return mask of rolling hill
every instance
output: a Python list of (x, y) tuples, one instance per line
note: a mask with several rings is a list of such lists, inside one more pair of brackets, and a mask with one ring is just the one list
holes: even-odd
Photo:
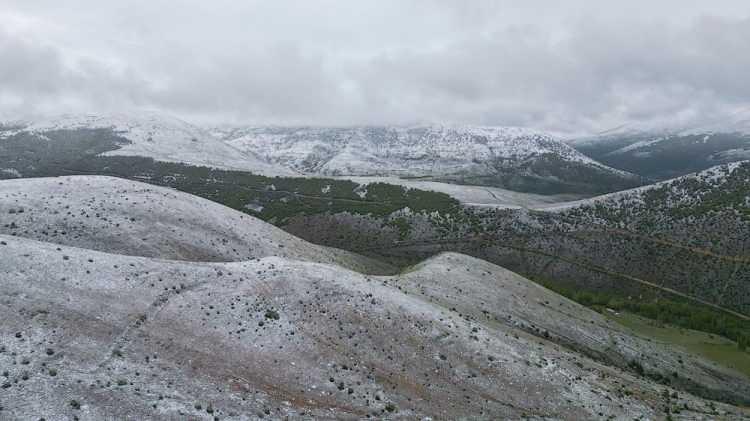
[[(486, 419), (528, 416), (563, 418), (621, 417), (632, 414), (654, 417), (667, 409), (687, 414), (741, 414), (741, 410), (695, 397), (597, 362), (544, 338), (559, 334), (553, 329), (537, 336), (522, 329), (531, 322), (522, 315), (551, 310), (566, 329), (560, 332), (569, 341), (609, 341), (613, 322), (516, 277), (487, 265), (478, 270), (476, 261), (448, 254), (412, 273), (400, 290), (400, 278), (369, 278), (333, 267), (272, 257), (246, 262), (217, 264), (164, 261), (114, 255), (3, 236), (3, 267), (24, 268), (3, 275), (4, 293), (19, 298), (0, 305), (6, 331), (0, 360), (7, 375), (3, 387), (3, 414), (15, 418), (42, 416), (52, 419), (80, 414), (84, 418), (133, 417), (144, 419), (217, 416), (231, 419), (257, 416), (348, 419), (369, 416), (392, 419), (477, 417)], [(739, 396), (747, 390), (747, 380), (683, 353), (670, 351), (614, 331), (624, 348), (649, 369), (671, 370), (727, 396)], [(475, 316), (402, 290), (406, 287), (430, 288), (436, 275), (492, 288), (519, 301)], [(476, 299), (496, 304), (496, 296), (476, 297), (472, 291), (462, 294), (461, 302), (476, 308)], [(506, 311), (515, 317), (504, 319)]]
[(112, 177), (92, 176), (71, 176), (10, 180), (0, 181), (0, 215), (3, 215), (0, 233), (118, 254), (191, 261), (238, 261), (273, 256), (316, 262), (337, 264), (364, 272), (385, 273), (394, 270), (379, 262), (343, 251), (310, 244), (256, 218), (205, 199), (170, 189)]

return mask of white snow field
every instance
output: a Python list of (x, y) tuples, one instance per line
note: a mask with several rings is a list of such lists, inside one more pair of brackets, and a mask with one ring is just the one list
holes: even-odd
[(463, 185), (439, 182), (408, 179), (393, 177), (382, 177), (345, 176), (336, 178), (351, 180), (364, 186), (375, 183), (383, 183), (403, 186), (407, 188), (445, 193), (467, 206), (496, 208), (503, 209), (535, 208), (562, 203), (566, 203), (581, 197), (572, 194), (544, 195), (518, 192), (495, 187)]

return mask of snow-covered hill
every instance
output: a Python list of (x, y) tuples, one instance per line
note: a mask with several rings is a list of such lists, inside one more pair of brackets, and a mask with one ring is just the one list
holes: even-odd
[(159, 161), (174, 162), (228, 169), (248, 171), (262, 175), (292, 175), (292, 172), (284, 168), (270, 165), (249, 152), (242, 152), (214, 137), (208, 131), (179, 119), (164, 114), (149, 112), (132, 112), (119, 114), (85, 115), (65, 115), (28, 123), (17, 123), (7, 124), (8, 130), (0, 131), (0, 138), (27, 131), (44, 137), (45, 132), (60, 130), (97, 129), (98, 128), (111, 129), (121, 137), (130, 141), (118, 149), (107, 152), (103, 155), (116, 156), (138, 156), (149, 157)]
[(557, 182), (563, 184), (585, 184), (594, 174), (624, 183), (634, 183), (634, 177), (630, 174), (610, 168), (589, 158), (567, 145), (543, 133), (521, 128), (432, 125), (409, 127), (296, 128), (258, 127), (225, 130), (220, 134), (229, 144), (243, 151), (253, 153), (269, 162), (304, 174), (332, 176), (382, 176), (419, 177), (463, 183), (522, 189), (520, 178), (538, 179), (542, 182)]
[(372, 278), (332, 266), (272, 257), (237, 263), (192, 263), (117, 255), (0, 235), (0, 262), (3, 293), (8, 299), (0, 302), (0, 357), (3, 419), (221, 419), (380, 419), (519, 419), (532, 415), (543, 419), (659, 418), (666, 404), (677, 406), (687, 418), (709, 412), (729, 418), (747, 415), (744, 409), (712, 402), (595, 361), (584, 353), (601, 347), (610, 355), (636, 358), (647, 370), (676, 371), (702, 387), (736, 395), (749, 392), (747, 379), (681, 351), (638, 338), (606, 318), (496, 266), (455, 253), (439, 256), (400, 276)]
[[(558, 211), (579, 208), (610, 208), (635, 213), (642, 209), (651, 212), (681, 207), (706, 205), (704, 195), (727, 196), (738, 200), (738, 204), (750, 209), (750, 196), (743, 194), (738, 188), (750, 189), (750, 161), (740, 161), (715, 166), (699, 172), (632, 189), (570, 202), (536, 206), (538, 210)], [(659, 201), (648, 200), (655, 195), (659, 195)], [(727, 206), (734, 203), (727, 202)]]
[(239, 261), (270, 256), (277, 256), (313, 262), (332, 263), (364, 272), (390, 273), (388, 266), (348, 252), (315, 245), (302, 240), (258, 219), (214, 202), (171, 189), (117, 178), (100, 176), (68, 176), (59, 177), (5, 180), (0, 181), (0, 213), (3, 222), (0, 226), (0, 234), (16, 235), (54, 243), (127, 255), (194, 261)]

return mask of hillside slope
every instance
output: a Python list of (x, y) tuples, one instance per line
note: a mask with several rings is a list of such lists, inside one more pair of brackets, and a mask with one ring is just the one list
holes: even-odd
[[(537, 206), (536, 210), (469, 208), (441, 215), (395, 214), (382, 218), (345, 214), (304, 216), (291, 219), (285, 227), (287, 231), (313, 242), (370, 254), (401, 264), (412, 264), (439, 251), (455, 251), (476, 256), (540, 281), (574, 291), (611, 294), (630, 302), (650, 303), (657, 307), (659, 298), (682, 301), (685, 297), (671, 292), (687, 295), (691, 304), (699, 300), (719, 306), (723, 309), (750, 316), (750, 259), (747, 252), (750, 240), (750, 162), (743, 162), (718, 166), (702, 172), (649, 186), (561, 205)], [(749, 329), (720, 329), (724, 325), (717, 319), (712, 331), (739, 341), (750, 337)], [(689, 313), (679, 316), (686, 321), (691, 319)], [(710, 323), (699, 323), (704, 329)]]
[(605, 192), (638, 185), (640, 180), (631, 174), (615, 170), (588, 158), (567, 145), (547, 135), (527, 129), (502, 127), (450, 126), (433, 125), (409, 127), (299, 128), (259, 127), (229, 130), (221, 134), (227, 142), (238, 149), (262, 157), (270, 163), (309, 175), (342, 176), (389, 176), (426, 178), (435, 181), (447, 181), (455, 183), (492, 186), (533, 193), (582, 193)]
[[(664, 416), (665, 409), (689, 418), (738, 417), (749, 414), (741, 409), (704, 400), (599, 363), (520, 327), (538, 322), (530, 316), (539, 312), (555, 315), (550, 335), (560, 334), (580, 342), (603, 340), (608, 332), (601, 317), (501, 269), (461, 255), (442, 255), (399, 277), (368, 277), (331, 266), (272, 257), (237, 263), (194, 263), (121, 256), (0, 235), (0, 266), (13, 269), (0, 272), (3, 288), (0, 306), (3, 381), (0, 416), (13, 419), (38, 418), (123, 419), (207, 418), (234, 419), (270, 418), (355, 419), (369, 416), (388, 419), (533, 418), (592, 419)], [(631, 340), (622, 346), (654, 358), (667, 369), (685, 359), (679, 374), (728, 394), (748, 396), (748, 380), (725, 370), (710, 368), (686, 355)], [(455, 308), (435, 295), (454, 290), (445, 300), (458, 300)], [(611, 341), (629, 340), (616, 331)]]
[(364, 272), (389, 273), (391, 268), (373, 260), (344, 251), (313, 245), (256, 218), (208, 200), (167, 188), (112, 177), (96, 176), (68, 176), (58, 177), (7, 180), (0, 181), (0, 233), (119, 254), (193, 261), (239, 261), (270, 256), (277, 256), (314, 262), (333, 263)]

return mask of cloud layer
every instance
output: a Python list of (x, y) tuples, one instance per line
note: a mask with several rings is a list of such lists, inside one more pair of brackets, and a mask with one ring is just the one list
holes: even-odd
[(79, 0), (62, 3), (7, 0), (0, 16), (0, 117), (17, 117), (48, 113), (118, 111), (134, 108), (156, 109), (207, 122), (343, 125), (440, 121), (479, 124), (528, 126), (569, 133), (593, 132), (626, 123), (688, 125), (719, 118), (750, 106), (750, 3), (739, 1), (696, 2), (664, 0), (657, 8), (644, 0), (605, 9), (599, 2), (581, 0), (524, 2), (496, 1), (288, 1), (272, 2), (200, 1), (170, 2), (165, 0), (114, 2)]

